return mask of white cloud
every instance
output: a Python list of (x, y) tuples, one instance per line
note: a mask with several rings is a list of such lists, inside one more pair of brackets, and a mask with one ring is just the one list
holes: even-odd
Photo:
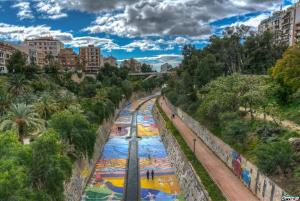
[[(178, 54), (160, 54), (162, 55), (158, 55), (150, 57), (142, 57), (134, 58), (140, 62), (149, 64), (153, 65), (153, 66), (156, 70), (160, 70), (160, 66), (165, 63), (169, 63), (170, 64), (174, 67), (181, 63), (183, 56)], [(122, 62), (124, 59), (122, 60), (118, 60), (118, 62)]]
[(63, 13), (63, 9), (61, 6), (58, 1), (52, 0), (36, 0), (38, 3), (35, 5), (36, 9), (37, 12), (41, 13), (43, 18), (52, 19), (57, 19), (69, 16), (64, 12)]
[(18, 13), (17, 14), (18, 18), (22, 20), (27, 19), (33, 19), (34, 17), (32, 11), (30, 7), (30, 3), (28, 2), (19, 2), (15, 4), (11, 7), (19, 9)]
[(267, 18), (272, 14), (270, 13), (263, 13), (254, 17), (252, 17), (243, 21), (240, 21), (233, 23), (230, 25), (228, 26), (235, 26), (239, 24), (241, 24), (252, 27), (257, 28), (261, 21)]
[(124, 5), (123, 9), (113, 10), (106, 10), (106, 14), (100, 13), (96, 20), (89, 26), (83, 30), (92, 33), (107, 33), (125, 37), (145, 36), (180, 35), (195, 37), (202, 37), (211, 34), (212, 28), (209, 24), (214, 21), (228, 17), (259, 11), (272, 10), (279, 7), (281, 0), (266, 0), (262, 1), (258, 0), (192, 0), (161, 0), (157, 1), (151, 0), (141, 0), (137, 1), (131, 1)]

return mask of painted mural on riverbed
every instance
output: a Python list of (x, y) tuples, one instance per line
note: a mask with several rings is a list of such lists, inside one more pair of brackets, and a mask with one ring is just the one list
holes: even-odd
[(105, 145), (103, 150), (101, 159), (98, 160), (96, 164), (95, 170), (85, 190), (82, 201), (120, 201), (123, 199), (124, 187), (126, 171), (126, 165), (128, 157), (128, 149), (129, 143), (126, 137), (130, 135), (131, 123), (132, 119), (131, 110), (133, 110), (132, 104), (128, 104), (119, 114), (119, 116), (112, 127), (109, 139)]
[[(138, 136), (142, 137), (139, 143), (139, 158), (140, 172), (141, 194), (141, 200), (146, 201), (180, 201), (185, 199), (181, 193), (178, 181), (175, 172), (175, 170), (170, 163), (165, 148), (163, 144), (155, 121), (152, 114), (152, 110), (156, 99), (152, 99), (144, 104), (138, 111), (137, 120)], [(154, 174), (152, 179), (152, 170)]]

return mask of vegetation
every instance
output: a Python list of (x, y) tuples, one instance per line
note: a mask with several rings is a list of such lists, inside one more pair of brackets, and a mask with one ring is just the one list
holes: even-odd
[[(115, 67), (108, 64), (94, 77), (85, 76), (82, 82), (75, 82), (72, 78), (73, 74), (69, 72), (63, 72), (53, 57), (47, 56), (47, 65), (43, 71), (37, 69), (34, 64), (27, 65), (23, 56), (19, 51), (10, 57), (8, 68), (10, 74), (0, 77), (0, 168), (1, 172), (0, 179), (0, 200), (37, 201), (60, 201), (64, 200), (63, 191), (64, 184), (72, 174), (72, 164), (75, 160), (85, 158), (90, 159), (92, 157), (96, 140), (96, 131), (99, 125), (114, 115), (115, 110), (123, 99), (130, 99), (134, 90), (150, 91), (161, 84), (161, 79), (157, 78), (144, 81), (140, 79), (133, 82), (128, 78), (128, 69)], [(135, 87), (137, 83), (143, 83), (144, 87)]]
[[(299, 71), (300, 67), (299, 52), (300, 46), (288, 48), (284, 53), (285, 47), (279, 44), (275, 45), (272, 35), (267, 32), (261, 35), (247, 37), (240, 33), (235, 34), (221, 38), (215, 36), (211, 37), (209, 45), (199, 51), (190, 45), (183, 47), (183, 60), (180, 68), (178, 68), (176, 78), (169, 80), (167, 86), (163, 92), (173, 104), (180, 107), (208, 128), (216, 135), (258, 166), (264, 173), (270, 176), (290, 193), (299, 194), (300, 179), (296, 176), (300, 166), (298, 149), (290, 145), (289, 140), (293, 137), (299, 138), (300, 134), (282, 127), (280, 120), (284, 118), (300, 123), (300, 87), (299, 82), (300, 78)], [(258, 118), (258, 113), (264, 117)], [(265, 73), (269, 72), (270, 76)]]
[(176, 139), (177, 142), (180, 146), (185, 155), (191, 163), (199, 177), (201, 178), (201, 181), (205, 187), (210, 197), (213, 201), (221, 201), (226, 200), (222, 193), (218, 187), (213, 181), (205, 169), (201, 164), (199, 161), (194, 159), (195, 157), (192, 151), (186, 143), (185, 141), (179, 132), (173, 124), (169, 119), (160, 106), (157, 100), (156, 105), (165, 122), (166, 122), (166, 126), (167, 128)]

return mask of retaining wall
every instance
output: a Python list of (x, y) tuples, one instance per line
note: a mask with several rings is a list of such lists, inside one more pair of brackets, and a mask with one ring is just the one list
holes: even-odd
[(201, 140), (222, 160), (234, 173), (243, 182), (245, 186), (253, 192), (260, 200), (265, 201), (281, 201), (282, 197), (285, 193), (284, 190), (277, 185), (269, 178), (260, 172), (258, 168), (245, 158), (232, 148), (210, 132), (210, 131), (179, 108), (178, 108), (173, 105), (165, 98), (167, 103), (173, 111), (173, 112), (177, 114), (190, 129), (194, 131)]
[(159, 129), (162, 140), (165, 146), (171, 163), (176, 170), (176, 174), (178, 178), (182, 193), (184, 194), (186, 201), (209, 201), (211, 200), (200, 179), (196, 172), (183, 152), (180, 147), (176, 140), (168, 130), (166, 127), (166, 124), (163, 118), (158, 111), (156, 107), (154, 107), (154, 111), (153, 113), (157, 123)]

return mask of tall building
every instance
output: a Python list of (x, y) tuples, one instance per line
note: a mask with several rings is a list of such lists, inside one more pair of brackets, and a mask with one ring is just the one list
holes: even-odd
[(64, 45), (61, 41), (57, 40), (52, 37), (40, 37), (42, 38), (31, 39), (27, 39), (23, 42), (30, 48), (28, 49), (39, 51), (43, 53), (45, 56), (50, 55), (57, 59), (60, 52), (64, 47)]
[(77, 67), (78, 67), (79, 63), (79, 59), (77, 54), (74, 52), (72, 48), (66, 48), (61, 50), (58, 56), (59, 63), (61, 64), (63, 68), (68, 69), (73, 69)]
[(80, 65), (81, 64), (82, 64), (85, 72), (90, 73), (96, 73), (100, 70), (101, 66), (101, 61), (100, 48), (93, 46), (95, 45), (90, 45), (87, 47), (80, 47), (79, 52)]
[(300, 4), (299, 2), (294, 5), (290, 7), (285, 10), (282, 10), (274, 12), (273, 15), (266, 19), (262, 21), (258, 27), (258, 33), (261, 34), (266, 31), (271, 31), (274, 35), (274, 42), (277, 43), (283, 43), (289, 46), (291, 46), (295, 44), (300, 38)]

